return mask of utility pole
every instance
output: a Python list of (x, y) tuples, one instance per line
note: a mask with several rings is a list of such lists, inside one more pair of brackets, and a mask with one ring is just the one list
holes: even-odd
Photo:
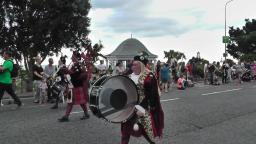
[[(225, 5), (225, 40), (226, 38), (226, 9), (228, 4), (234, 0), (230, 0), (226, 2)], [(227, 43), (228, 42), (224, 41), (225, 45), (225, 53), (224, 54), (225, 60), (226, 62), (227, 53), (226, 51), (227, 47), (226, 49), (227, 45)]]

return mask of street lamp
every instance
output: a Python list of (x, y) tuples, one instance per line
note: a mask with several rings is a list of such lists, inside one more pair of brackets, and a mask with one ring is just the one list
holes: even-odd
[[(234, 0), (230, 0), (226, 2), (225, 7), (225, 39), (226, 37), (226, 8), (229, 3), (233, 1)], [(227, 55), (226, 51), (227, 43), (225, 41), (225, 54), (224, 52), (225, 62), (226, 60)]]

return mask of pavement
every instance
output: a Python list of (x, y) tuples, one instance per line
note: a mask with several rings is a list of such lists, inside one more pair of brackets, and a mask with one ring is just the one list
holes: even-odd
[[(24, 98), (33, 97), (33, 94), (35, 93), (31, 92), (24, 92), (22, 93), (17, 93), (17, 96), (21, 98)], [(10, 98), (9, 94), (5, 92), (4, 97), (3, 95), (3, 99), (10, 99)]]
[[(178, 90), (172, 87), (168, 93), (162, 93), (161, 102), (165, 115), (165, 126), (163, 138), (157, 143), (166, 144), (256, 144), (256, 82), (239, 84), (238, 82), (217, 86), (205, 85), (201, 83), (197, 83), (195, 87), (184, 90)], [(77, 144), (113, 144), (120, 143), (120, 124), (115, 124), (109, 123), (90, 114), (90, 118), (83, 121), (79, 119), (83, 113), (79, 106), (74, 107), (68, 123), (60, 123), (56, 120), (61, 117), (65, 112), (66, 104), (60, 104), (60, 108), (56, 110), (50, 110), (51, 104), (45, 104), (39, 105), (33, 103), (33, 97), (21, 97), (24, 106), (17, 109), (15, 105), (6, 105), (0, 108), (0, 144), (68, 144), (72, 143)], [(143, 137), (137, 138), (131, 137), (130, 144), (145, 144), (146, 142)]]

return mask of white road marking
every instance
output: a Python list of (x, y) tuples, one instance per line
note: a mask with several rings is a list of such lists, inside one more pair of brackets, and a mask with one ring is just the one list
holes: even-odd
[[(20, 97), (21, 100), (30, 99), (34, 99), (34, 97), (26, 97), (24, 98)], [(2, 101), (6, 101), (13, 100), (11, 97), (9, 98), (2, 99)]]
[(161, 102), (165, 102), (170, 101), (179, 100), (181, 98), (174, 98), (172, 99), (160, 100)]
[(254, 85), (253, 88), (256, 88), (256, 85)]
[(202, 94), (203, 96), (207, 95), (211, 95), (215, 94), (224, 93), (235, 91), (241, 90), (243, 88), (237, 88), (239, 89), (234, 89), (222, 91), (214, 92), (210, 93)]
[[(71, 114), (75, 114), (82, 113), (85, 111), (79, 111), (75, 112), (71, 112)], [(90, 111), (89, 109), (88, 111)]]
[[(173, 101), (181, 99), (179, 98), (174, 98), (172, 99), (160, 100), (162, 102)], [(83, 113), (83, 111), (78, 111), (74, 112), (71, 112), (71, 114), (76, 114)], [(90, 111), (89, 109), (88, 111)]]

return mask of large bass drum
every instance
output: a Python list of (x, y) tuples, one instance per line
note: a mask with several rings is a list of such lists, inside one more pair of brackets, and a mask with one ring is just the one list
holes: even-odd
[(103, 118), (110, 122), (115, 123), (120, 123), (124, 122), (130, 118), (131, 118), (134, 113), (135, 107), (135, 106), (138, 102), (138, 91), (136, 86), (134, 82), (129, 78), (125, 76), (118, 75), (116, 76), (103, 76), (96, 81), (93, 85), (90, 91), (89, 107), (94, 115), (95, 115), (100, 118)]

